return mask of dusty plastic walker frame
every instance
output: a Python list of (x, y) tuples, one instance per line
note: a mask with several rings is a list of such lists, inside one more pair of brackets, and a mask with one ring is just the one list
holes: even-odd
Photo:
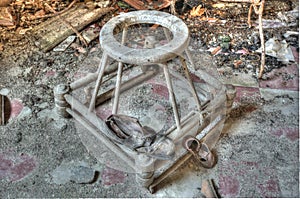
[[(209, 147), (212, 148), (219, 137), (221, 131), (219, 126), (226, 119), (226, 113), (208, 117), (203, 116), (203, 112), (204, 106), (201, 102), (194, 86), (186, 61), (183, 57), (184, 53), (193, 67), (194, 65), (189, 52), (187, 48), (189, 43), (189, 32), (187, 27), (181, 19), (167, 13), (156, 11), (134, 11), (136, 12), (125, 13), (111, 19), (108, 23), (104, 25), (100, 33), (100, 42), (103, 52), (102, 58), (96, 73), (91, 74), (68, 85), (62, 84), (57, 86), (54, 91), (56, 109), (62, 116), (67, 117), (71, 116), (84, 126), (95, 138), (105, 145), (132, 168), (137, 173), (136, 179), (143, 187), (147, 187), (152, 192), (156, 186), (192, 156), (192, 154), (181, 148), (174, 160), (168, 162), (164, 161), (158, 161), (141, 154), (129, 154), (118, 145), (108, 138), (111, 130), (106, 126), (105, 122), (95, 115), (95, 108), (103, 102), (113, 98), (112, 114), (118, 114), (119, 99), (120, 93), (131, 88), (157, 74), (158, 70), (148, 70), (147, 67), (157, 65), (163, 69), (164, 75), (168, 90), (170, 102), (173, 110), (175, 125), (168, 130), (166, 134), (175, 142), (179, 142), (187, 135), (191, 135), (200, 140), (204, 138), (209, 143)], [(179, 116), (174, 92), (167, 62), (175, 58), (179, 57), (185, 76), (189, 83), (197, 108), (198, 109), (181, 118)], [(130, 48), (124, 45), (126, 39), (128, 27), (135, 24), (157, 24), (163, 27), (165, 36), (169, 42), (165, 45), (148, 49), (136, 49)], [(99, 95), (99, 91), (105, 71), (108, 66), (108, 59), (109, 57), (117, 61), (118, 65), (115, 88)], [(81, 102), (72, 95), (73, 91), (86, 86), (95, 81), (95, 87), (88, 106)], [(122, 82), (123, 63), (146, 67), (142, 74), (126, 81)], [(227, 106), (230, 110), (234, 96), (234, 88), (229, 86), (217, 100), (226, 102), (226, 93), (227, 95)], [(113, 33), (116, 28), (122, 29), (122, 38), (121, 43), (116, 40)], [(155, 171), (155, 165), (160, 165), (160, 169)], [(217, 109), (221, 107), (213, 107)]]

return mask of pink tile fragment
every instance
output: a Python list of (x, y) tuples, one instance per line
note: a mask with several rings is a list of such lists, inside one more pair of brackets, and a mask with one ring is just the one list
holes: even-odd
[(250, 102), (255, 101), (260, 99), (261, 97), (260, 93), (259, 88), (251, 87), (244, 87), (236, 86), (236, 93), (235, 102), (241, 102), (239, 103), (245, 102), (243, 101)]
[(23, 178), (33, 171), (36, 168), (37, 164), (33, 158), (25, 154), (22, 155), (18, 157), (18, 162), (16, 162), (12, 168), (10, 170), (10, 180), (13, 181), (17, 181)]
[(267, 80), (260, 80), (259, 84), (261, 88), (281, 89), (296, 91), (299, 90), (299, 68), (297, 64), (292, 64), (287, 66), (279, 69), (275, 69), (269, 73), (267, 74), (268, 78)]
[(219, 184), (220, 188), (219, 188), (221, 196), (224, 197), (237, 197), (239, 193), (240, 187), (240, 185), (238, 179), (234, 177), (230, 176), (220, 176), (219, 180)]
[(14, 118), (18, 116), (21, 112), (24, 107), (24, 106), (21, 100), (17, 99), (14, 99), (10, 101), (11, 107), (11, 111), (10, 118)]
[(285, 128), (281, 128), (271, 129), (270, 133), (275, 136), (278, 137), (285, 137), (289, 140), (293, 142), (294, 141), (298, 141), (299, 139), (299, 129), (295, 127), (294, 128), (290, 127), (283, 127)]
[(0, 179), (2, 179), (8, 176), (8, 175), (10, 171), (10, 169), (13, 165), (13, 161), (8, 159), (2, 154), (0, 154)]
[(46, 78), (53, 77), (56, 75), (56, 71), (54, 70), (50, 70), (46, 72), (45, 76)]
[(124, 172), (120, 171), (107, 167), (105, 167), (103, 171), (101, 176), (102, 184), (107, 186), (116, 185), (114, 184), (124, 183), (126, 178), (126, 176)]
[(279, 184), (277, 179), (270, 179), (266, 181), (262, 184), (259, 184), (258, 187), (261, 194), (261, 197), (266, 198), (274, 197), (278, 197), (278, 196), (280, 192)]
[(0, 179), (2, 179), (7, 178), (8, 180), (13, 182), (18, 181), (22, 179), (31, 173), (32, 171), (36, 169), (37, 165), (37, 164), (36, 160), (32, 157), (26, 154), (17, 155), (9, 153), (7, 154), (0, 154)]
[(167, 87), (161, 84), (158, 84), (152, 83), (153, 93), (157, 94), (161, 96), (166, 99), (169, 99), (169, 92)]
[[(245, 194), (248, 186), (255, 187), (255, 190), (259, 191), (253, 195), (248, 195), (245, 197), (278, 197), (281, 195), (281, 191), (279, 187), (279, 182), (276, 170), (274, 167), (266, 166), (263, 164), (258, 162), (244, 161), (239, 162), (230, 160), (222, 163), (219, 167), (219, 192), (222, 197), (241, 197), (241, 195)], [(266, 176), (268, 176), (266, 180)]]

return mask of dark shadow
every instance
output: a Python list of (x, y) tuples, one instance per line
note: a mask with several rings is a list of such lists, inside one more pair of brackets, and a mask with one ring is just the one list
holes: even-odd
[[(6, 96), (0, 95), (1, 97), (1, 109), (0, 107), (1, 113), (1, 119), (3, 119), (3, 123), (4, 125), (7, 124), (11, 114), (11, 104), (9, 98)], [(3, 100), (4, 102), (4, 103), (2, 102)], [(1, 122), (2, 124), (2, 121)]]

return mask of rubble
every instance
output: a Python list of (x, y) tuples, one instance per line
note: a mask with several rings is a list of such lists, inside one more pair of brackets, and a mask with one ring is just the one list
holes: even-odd
[(278, 60), (283, 62), (284, 63), (289, 63), (287, 62), (292, 61), (294, 62), (295, 60), (291, 49), (285, 40), (280, 41), (276, 38), (271, 38), (265, 43), (266, 49), (266, 54), (277, 58)]
[(8, 26), (10, 27), (15, 25), (13, 17), (10, 10), (11, 10), (10, 8), (6, 7), (0, 7), (0, 27), (3, 26)]
[(89, 167), (85, 162), (77, 161), (79, 162), (73, 162), (63, 163), (59, 166), (53, 171), (51, 173), (51, 182), (61, 185), (69, 182), (73, 182), (79, 184), (86, 184), (91, 183), (95, 180), (96, 172), (93, 168)]
[[(32, 42), (40, 48), (43, 52), (47, 52), (64, 40), (70, 35), (74, 33), (74, 29), (78, 31), (82, 30), (85, 26), (98, 19), (113, 9), (111, 8), (99, 8), (91, 10), (84, 8), (73, 7), (69, 10), (61, 15), (52, 18), (46, 22), (41, 24), (37, 26), (31, 31), (29, 36)], [(70, 23), (70, 25), (66, 25), (66, 23), (62, 23), (61, 20), (63, 17), (66, 22)]]

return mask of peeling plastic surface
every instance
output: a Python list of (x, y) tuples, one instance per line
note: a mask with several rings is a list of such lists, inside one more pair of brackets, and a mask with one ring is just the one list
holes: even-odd
[[(294, 62), (295, 60), (292, 51), (290, 47), (285, 40), (280, 41), (276, 38), (272, 38), (265, 42), (265, 44), (266, 54), (270, 56), (276, 57), (278, 60), (279, 61), (287, 62), (292, 61)], [(261, 52), (261, 49), (258, 49), (258, 52)]]

